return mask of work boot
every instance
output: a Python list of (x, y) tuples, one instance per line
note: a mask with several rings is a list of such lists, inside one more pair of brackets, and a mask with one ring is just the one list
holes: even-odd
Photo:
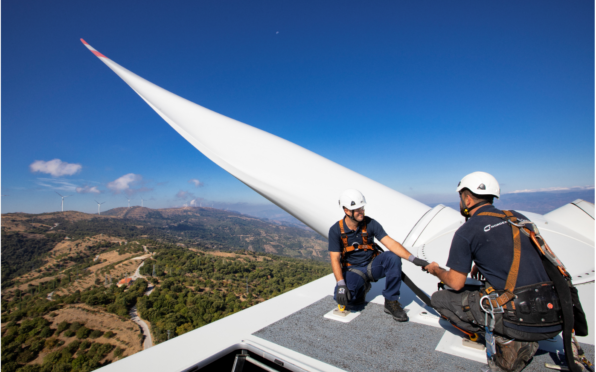
[(523, 370), (530, 361), (538, 349), (539, 345), (538, 342), (529, 342), (510, 340), (501, 336), (496, 336), (495, 339), (497, 351), (495, 358), (496, 364), (504, 370), (511, 372), (518, 372)]
[(392, 301), (385, 299), (384, 310), (385, 313), (390, 314), (392, 315), (394, 320), (401, 322), (405, 322), (409, 320), (405, 310), (403, 309), (401, 305), (397, 300), (393, 301)]

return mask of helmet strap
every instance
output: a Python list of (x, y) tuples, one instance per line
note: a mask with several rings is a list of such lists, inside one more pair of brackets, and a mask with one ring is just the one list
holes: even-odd
[(460, 201), (461, 200), (460, 212), (465, 218), (466, 223), (471, 216), (470, 211), (471, 211), (479, 207), (490, 203), (486, 201), (481, 201), (475, 204), (468, 208), (466, 205), (462, 193)]
[(351, 219), (351, 220), (357, 223), (359, 222), (354, 218), (354, 210), (351, 210), (351, 214), (347, 216)]

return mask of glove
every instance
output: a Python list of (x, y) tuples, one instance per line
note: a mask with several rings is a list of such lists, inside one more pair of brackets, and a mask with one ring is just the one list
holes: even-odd
[(336, 292), (335, 294), (336, 300), (339, 305), (346, 306), (351, 299), (351, 295), (346, 285), (338, 285), (336, 288)]
[(428, 266), (430, 263), (417, 257), (413, 255), (411, 255), (408, 259), (409, 261), (418, 266), (423, 267)]

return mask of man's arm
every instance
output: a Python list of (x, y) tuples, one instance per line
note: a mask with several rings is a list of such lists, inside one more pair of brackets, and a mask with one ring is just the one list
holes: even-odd
[(330, 258), (333, 272), (337, 282), (344, 280), (340, 259), (341, 257), (341, 253), (339, 252), (329, 252), (330, 254)]
[(387, 235), (380, 240), (382, 244), (399, 257), (408, 260), (411, 255), (411, 253), (405, 249), (402, 245)]
[(461, 290), (464, 286), (466, 280), (467, 274), (451, 269), (447, 271), (439, 267), (438, 263), (432, 262), (433, 263), (423, 268), (431, 274), (436, 276), (444, 283), (450, 287), (457, 291)]

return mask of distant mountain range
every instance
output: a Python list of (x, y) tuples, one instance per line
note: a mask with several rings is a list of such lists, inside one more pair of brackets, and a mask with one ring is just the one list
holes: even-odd
[(255, 218), (235, 212), (203, 207), (192, 207), (157, 209), (136, 206), (129, 208), (124, 207), (111, 209), (99, 215), (71, 211), (39, 214), (11, 213), (2, 215), (2, 231), (6, 233), (13, 232), (21, 232), (26, 236), (40, 236), (63, 235), (74, 239), (101, 234), (119, 237), (125, 239), (136, 239), (148, 237), (189, 247), (196, 247), (204, 249), (233, 250), (244, 250), (282, 255), (297, 258), (328, 259), (326, 239), (303, 225), (299, 227), (294, 223)]
[[(541, 214), (545, 214), (574, 201), (580, 199), (589, 202), (594, 203), (595, 199), (595, 192), (593, 188), (592, 190), (568, 191), (555, 191), (533, 192), (526, 192), (503, 194), (500, 199), (495, 199), (495, 206), (500, 209), (508, 209), (531, 212)], [(446, 202), (444, 203), (438, 203), (429, 206), (434, 206), (438, 204), (442, 204), (459, 211), (459, 202)]]

